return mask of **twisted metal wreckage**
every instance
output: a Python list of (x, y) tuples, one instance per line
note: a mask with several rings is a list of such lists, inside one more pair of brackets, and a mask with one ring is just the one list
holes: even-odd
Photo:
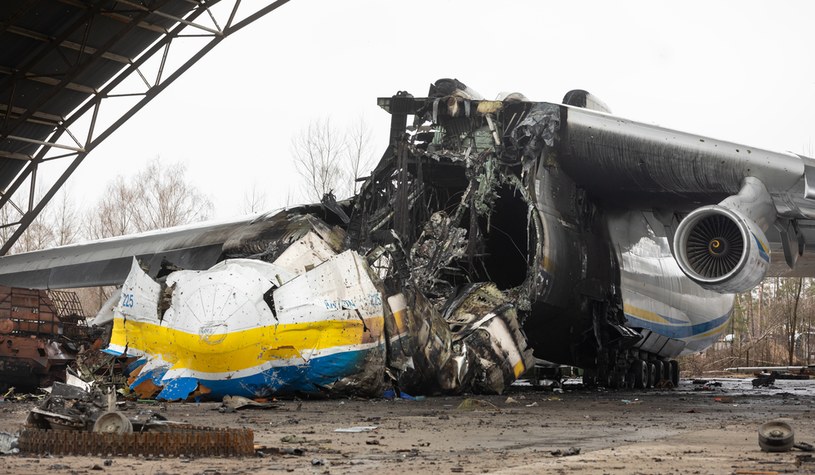
[[(541, 232), (520, 159), (523, 146), (502, 147), (501, 123), (496, 116), (503, 102), (486, 102), (475, 111), (463, 111), (469, 91), (461, 83), (438, 83), (454, 89), (434, 92), (450, 97), (429, 102), (417, 125), (394, 137), (380, 164), (352, 199), (338, 204), (329, 194), (320, 205), (298, 207), (262, 216), (223, 246), (222, 260), (206, 271), (178, 270), (154, 280), (134, 260), (117, 305), (108, 353), (139, 356), (130, 385), (140, 395), (172, 400), (201, 395), (216, 399), (228, 395), (260, 396), (293, 394), (378, 395), (391, 383), (406, 394), (473, 391), (498, 393), (535, 364), (522, 329), (520, 312), (528, 311), (543, 276), (527, 271), (537, 251), (528, 251), (527, 222)], [(534, 120), (513, 124), (512, 143), (542, 139)], [(498, 201), (504, 193), (526, 204), (520, 209), (509, 209)], [(447, 114), (439, 116), (441, 104)]]
[(747, 291), (767, 276), (815, 276), (815, 159), (769, 151), (619, 118), (591, 94), (578, 90), (567, 93), (561, 104), (530, 101), (516, 92), (487, 101), (456, 79), (433, 83), (425, 99), (402, 92), (378, 102), (391, 116), (390, 142), (384, 156), (353, 199), (337, 203), (330, 194), (320, 203), (222, 223), (207, 223), (0, 258), (0, 284), (36, 288), (64, 288), (125, 283), (109, 317), (114, 321), (109, 353), (140, 356), (132, 371), (132, 387), (142, 396), (176, 399), (198, 396), (304, 394), (377, 396), (389, 384), (406, 393), (499, 392), (536, 363), (535, 358), (584, 368), (585, 383), (643, 388), (678, 383), (678, 355), (705, 350), (725, 332), (731, 320), (735, 293)]

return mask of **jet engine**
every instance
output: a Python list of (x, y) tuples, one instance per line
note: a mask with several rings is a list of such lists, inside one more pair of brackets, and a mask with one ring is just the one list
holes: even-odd
[(734, 293), (746, 291), (758, 284), (766, 275), (770, 263), (769, 250), (765, 234), (757, 223), (738, 210), (729, 208), (720, 204), (701, 207), (690, 213), (679, 225), (674, 236), (674, 255), (679, 266), (686, 275), (704, 288), (723, 293)]

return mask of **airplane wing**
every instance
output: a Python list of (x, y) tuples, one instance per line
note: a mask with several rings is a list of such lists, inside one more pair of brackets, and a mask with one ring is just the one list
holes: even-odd
[(570, 106), (559, 106), (561, 129), (560, 150), (565, 156), (561, 164), (570, 175), (594, 195), (625, 204), (649, 202), (690, 209), (716, 199), (722, 199), (738, 192), (745, 177), (752, 176), (764, 182), (780, 217), (815, 219), (815, 160), (791, 153), (779, 153), (628, 120), (608, 114)]
[[(577, 183), (605, 205), (663, 210), (678, 214), (678, 221), (693, 210), (719, 203), (740, 193), (748, 177), (758, 180), (766, 190), (766, 195), (736, 205), (748, 219), (768, 222), (763, 225), (772, 257), (767, 276), (815, 276), (815, 193), (815, 160), (801, 155), (775, 152), (628, 120), (605, 113), (577, 107), (559, 105), (550, 112), (560, 124), (557, 149), (560, 155), (558, 163)], [(664, 222), (675, 231), (677, 222), (671, 222)], [(772, 210), (761, 210), (768, 205)]]
[[(747, 246), (753, 245), (749, 235), (767, 237), (757, 240), (757, 254), (767, 256), (764, 276), (815, 276), (815, 173), (815, 159), (789, 153), (779, 153), (628, 120), (606, 113), (571, 105), (508, 101), (503, 103), (504, 112), (520, 110), (514, 127), (505, 126), (521, 156), (535, 160), (545, 156), (544, 147), (556, 151), (558, 166), (595, 200), (608, 207), (651, 209), (659, 216), (671, 236), (679, 235), (695, 239), (694, 231), (682, 230), (688, 216), (703, 224), (711, 215), (728, 217), (735, 212)], [(227, 255), (237, 240), (251, 242), (256, 236), (281, 236), (291, 231), (291, 221), (287, 216), (304, 212), (304, 208), (225, 222), (195, 225), (0, 258), (0, 284), (36, 288), (60, 288), (120, 284), (128, 273), (132, 256), (136, 256), (149, 267), (149, 275), (156, 276), (165, 261), (185, 269), (206, 269)], [(497, 101), (472, 101), (472, 111), (480, 110), (479, 102), (495, 107)], [(416, 104), (433, 103), (433, 99), (409, 99)]]
[(319, 206), (301, 206), (217, 222), (199, 223), (71, 245), (45, 250), (0, 257), (0, 285), (44, 289), (74, 288), (121, 284), (129, 274), (134, 256), (147, 268), (148, 275), (155, 278), (167, 266), (196, 270), (208, 269), (224, 257), (248, 257), (260, 255), (269, 250), (263, 247), (279, 239), (296, 239), (314, 226), (309, 215), (320, 210)]

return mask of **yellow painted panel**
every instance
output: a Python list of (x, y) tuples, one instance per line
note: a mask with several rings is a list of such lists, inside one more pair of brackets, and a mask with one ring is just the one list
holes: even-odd
[(282, 324), (226, 333), (202, 336), (151, 323), (130, 321), (116, 317), (111, 338), (111, 344), (139, 350), (152, 355), (160, 356), (166, 361), (173, 364), (172, 368), (185, 368), (206, 372), (229, 372), (255, 367), (269, 360), (299, 358), (302, 350), (324, 350), (330, 348), (378, 342), (383, 334), (384, 319), (380, 316), (361, 320), (334, 320), (296, 324)]

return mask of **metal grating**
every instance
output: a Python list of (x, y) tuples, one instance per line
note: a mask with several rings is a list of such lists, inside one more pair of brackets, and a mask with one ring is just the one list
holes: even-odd
[(86, 317), (77, 294), (72, 291), (48, 290), (48, 295), (52, 301), (58, 316), (62, 319), (76, 316), (82, 319)]

